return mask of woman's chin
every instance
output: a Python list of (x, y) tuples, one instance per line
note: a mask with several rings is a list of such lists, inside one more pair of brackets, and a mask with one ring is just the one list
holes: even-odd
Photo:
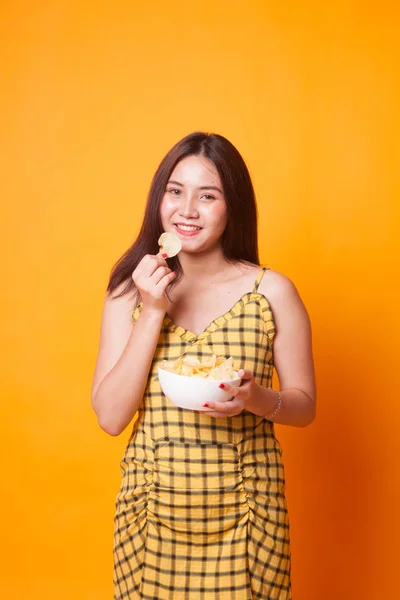
[(183, 255), (188, 255), (192, 256), (196, 255), (200, 256), (204, 256), (212, 254), (220, 254), (222, 251), (221, 244), (217, 242), (213, 244), (186, 244), (182, 241), (182, 249), (178, 256)]

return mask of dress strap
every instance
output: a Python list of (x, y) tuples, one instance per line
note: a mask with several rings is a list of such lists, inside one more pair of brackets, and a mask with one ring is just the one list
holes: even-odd
[(253, 289), (253, 293), (256, 293), (260, 284), (264, 274), (269, 268), (270, 267), (265, 267), (261, 268), (257, 276)]

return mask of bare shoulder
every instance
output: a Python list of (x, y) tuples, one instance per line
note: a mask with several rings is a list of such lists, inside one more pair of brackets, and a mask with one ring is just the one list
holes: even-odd
[(282, 273), (270, 269), (265, 272), (259, 286), (259, 292), (265, 296), (270, 304), (272, 310), (276, 321), (279, 321), (297, 313), (303, 320), (308, 320), (308, 314), (305, 306), (293, 281)]
[(122, 282), (118, 287), (114, 289), (112, 293), (107, 292), (105, 299), (105, 305), (118, 311), (123, 310), (131, 310), (135, 307), (135, 303), (136, 297), (134, 288), (126, 292), (126, 282)]
[(285, 275), (272, 269), (268, 269), (263, 276), (259, 286), (259, 292), (265, 296), (271, 301), (282, 300), (288, 297), (292, 297), (298, 294), (295, 284)]
[(126, 332), (130, 331), (133, 324), (132, 316), (136, 305), (134, 290), (124, 293), (126, 286), (123, 282), (111, 293), (107, 293), (104, 300), (101, 328), (101, 339), (113, 337), (118, 332)]

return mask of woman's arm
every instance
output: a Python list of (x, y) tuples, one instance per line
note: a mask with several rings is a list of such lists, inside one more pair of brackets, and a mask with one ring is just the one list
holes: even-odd
[(104, 306), (100, 338), (100, 344), (92, 390), (92, 405), (97, 415), (99, 424), (102, 429), (111, 435), (119, 435), (129, 424), (138, 408), (143, 395), (164, 316), (162, 313), (142, 311), (137, 323), (133, 325), (131, 312), (133, 305), (123, 298), (115, 300), (107, 297)]
[(134, 326), (132, 320), (133, 300), (126, 295), (113, 299), (107, 295), (105, 300), (101, 328), (99, 350), (92, 389), (92, 405), (97, 415), (99, 424), (109, 435), (119, 435), (131, 421), (142, 399), (157, 344), (167, 305), (164, 291), (175, 276), (161, 257), (145, 257), (133, 274), (135, 283), (143, 298), (143, 307), (139, 318)]
[[(287, 277), (272, 271), (266, 272), (258, 290), (267, 297), (270, 303), (274, 318), (276, 329), (273, 348), (275, 366), (279, 379), (282, 407), (272, 420), (277, 423), (301, 427), (307, 426), (315, 419), (316, 411), (316, 391), (315, 376), (312, 349), (312, 336), (310, 320), (306, 309), (294, 285)], [(249, 409), (253, 412), (267, 416), (274, 412), (278, 404), (277, 394), (269, 389), (257, 386)]]
[[(259, 292), (266, 296), (270, 303), (276, 327), (273, 350), (274, 354), (274, 363), (279, 377), (282, 405), (273, 420), (277, 423), (301, 427), (307, 426), (314, 420), (316, 412), (316, 390), (312, 348), (311, 326), (307, 311), (293, 283), (283, 275), (272, 271), (267, 271), (263, 278), (259, 287)], [(224, 388), (235, 397), (229, 403), (209, 403), (209, 407), (216, 410), (212, 413), (206, 413), (218, 417), (237, 415), (243, 408), (258, 415), (267, 417), (273, 413), (278, 406), (278, 395), (272, 390), (256, 384), (252, 373), (246, 370), (243, 374), (243, 384), (237, 389), (223, 383)]]

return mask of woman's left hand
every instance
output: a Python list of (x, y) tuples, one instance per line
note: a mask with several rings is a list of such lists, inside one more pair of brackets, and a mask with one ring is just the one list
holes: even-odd
[(233, 386), (227, 383), (223, 382), (219, 386), (233, 398), (231, 400), (224, 402), (216, 402), (210, 401), (205, 404), (204, 407), (211, 409), (204, 414), (218, 418), (222, 418), (231, 417), (239, 414), (244, 410), (251, 399), (253, 398), (257, 384), (255, 382), (253, 372), (246, 370), (239, 370), (238, 375), (243, 379), (240, 387)]

